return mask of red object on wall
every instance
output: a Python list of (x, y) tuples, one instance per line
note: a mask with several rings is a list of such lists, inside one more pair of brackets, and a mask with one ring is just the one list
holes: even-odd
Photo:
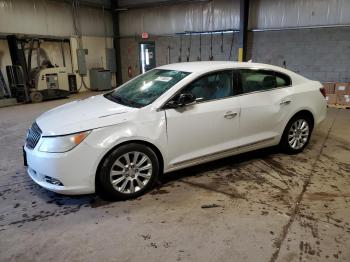
[(131, 78), (132, 76), (132, 68), (130, 65), (128, 68), (128, 77)]
[(142, 39), (148, 39), (149, 38), (149, 34), (147, 32), (143, 32), (141, 35)]

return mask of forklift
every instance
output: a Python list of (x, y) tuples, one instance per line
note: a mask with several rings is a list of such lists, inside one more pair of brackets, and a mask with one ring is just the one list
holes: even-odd
[[(74, 86), (74, 81), (69, 81), (70, 76), (67, 71), (66, 67), (60, 67), (52, 64), (40, 47), (41, 41), (43, 40), (35, 39), (23, 39), (19, 38), (15, 35), (9, 35), (7, 37), (12, 63), (12, 65), (6, 66), (6, 72), (8, 77), (10, 94), (12, 98), (16, 98), (18, 102), (26, 103), (30, 102), (37, 103), (45, 100), (68, 97), (71, 93), (72, 85)], [(36, 67), (32, 68), (32, 59), (33, 51), (36, 51), (37, 61)], [(25, 53), (25, 44), (29, 44), (29, 48), (27, 48), (27, 60)], [(43, 55), (44, 59), (40, 60)]]

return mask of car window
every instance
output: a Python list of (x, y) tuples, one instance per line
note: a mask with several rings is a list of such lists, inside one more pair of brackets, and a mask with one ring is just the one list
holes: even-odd
[(291, 81), (289, 77), (281, 73), (265, 70), (260, 70), (240, 69), (241, 82), (242, 92), (245, 93), (267, 90), (279, 87), (289, 86)]
[(281, 73), (276, 72), (275, 75), (276, 73), (276, 77), (277, 87), (291, 86), (289, 85), (291, 85), (291, 81), (290, 77)]
[(208, 101), (228, 97), (233, 95), (232, 82), (232, 73), (231, 69), (226, 71), (222, 71), (206, 75), (196, 80), (184, 88), (180, 93), (192, 93), (196, 98), (198, 102)]
[(131, 80), (115, 90), (104, 95), (108, 99), (125, 105), (139, 108), (147, 105), (151, 103), (177, 83), (183, 79), (191, 73), (174, 70), (153, 69), (149, 71), (138, 77)]

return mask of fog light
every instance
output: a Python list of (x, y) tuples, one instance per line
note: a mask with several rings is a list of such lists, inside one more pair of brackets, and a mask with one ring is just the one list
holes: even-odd
[(46, 182), (51, 184), (59, 186), (63, 186), (63, 184), (57, 179), (47, 176), (45, 176), (44, 179)]

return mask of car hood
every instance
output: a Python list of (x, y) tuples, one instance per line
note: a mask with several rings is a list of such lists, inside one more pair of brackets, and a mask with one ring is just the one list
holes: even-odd
[(63, 135), (102, 127), (121, 123), (127, 121), (130, 117), (130, 113), (140, 109), (125, 106), (106, 99), (102, 94), (97, 96), (94, 96), (84, 99), (71, 102), (55, 108), (44, 113), (37, 118), (36, 122), (43, 132), (43, 136)]

